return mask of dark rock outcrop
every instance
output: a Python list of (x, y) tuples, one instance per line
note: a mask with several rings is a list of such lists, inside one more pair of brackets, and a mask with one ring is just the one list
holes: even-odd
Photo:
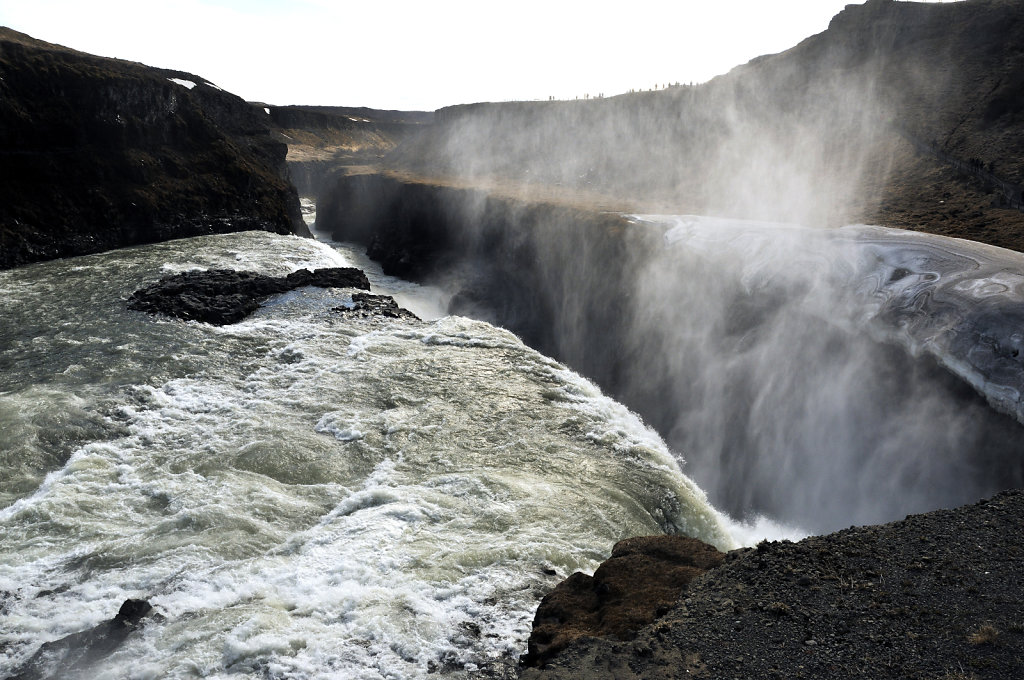
[(0, 28), (0, 269), (37, 261), (187, 236), (254, 229), (309, 235), (301, 220), (297, 195), (287, 178), (286, 145), (271, 137), (270, 118), (264, 111), (194, 75), (89, 55), (31, 38), (6, 28)]
[(730, 552), (722, 565), (695, 579), (671, 609), (628, 641), (581, 636), (541, 668), (524, 669), (523, 680), (618, 680), (696, 676), (712, 678), (1018, 678), (1024, 676), (1024, 608), (1019, 589), (1024, 579), (1024, 547), (1016, 538), (1024, 520), (1024, 491), (1013, 490), (969, 506), (911, 516), (892, 524), (853, 528), (796, 542), (763, 542), (756, 547)]
[(252, 272), (229, 270), (190, 271), (170, 276), (135, 292), (128, 300), (129, 309), (218, 325), (232, 324), (242, 320), (257, 309), (261, 301), (270, 296), (306, 286), (369, 289), (369, 282), (361, 270), (353, 268), (324, 268), (311, 271), (303, 268), (283, 277), (274, 277)]
[(590, 577), (577, 571), (544, 597), (537, 610), (523, 663), (526, 667), (542, 665), (576, 640), (587, 636), (631, 640), (640, 629), (668, 611), (693, 579), (722, 563), (725, 554), (699, 540), (679, 535), (635, 537), (621, 541), (613, 547), (612, 554)]
[(399, 306), (392, 296), (375, 295), (364, 293), (353, 293), (351, 306), (335, 307), (332, 311), (338, 312), (348, 318), (361, 318), (384, 317), (389, 318), (419, 320), (417, 316), (411, 312)]
[(115, 617), (88, 630), (75, 633), (54, 641), (44, 643), (12, 680), (36, 680), (86, 677), (89, 667), (114, 652), (143, 622), (153, 609), (146, 600), (128, 599), (121, 606)]

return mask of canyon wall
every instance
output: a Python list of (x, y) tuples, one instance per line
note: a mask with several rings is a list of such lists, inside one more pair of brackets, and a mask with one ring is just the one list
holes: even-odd
[[(634, 230), (622, 215), (585, 202), (538, 199), (509, 190), (418, 181), (384, 173), (368, 172), (337, 176), (318, 206), (317, 229), (341, 240), (366, 244), (368, 255), (381, 263), (385, 273), (417, 281), (438, 283), (457, 292), (450, 305), (451, 312), (484, 319), (514, 330), (533, 347), (563, 360), (605, 384), (616, 384), (616, 375), (629, 369), (632, 358), (621, 351), (625, 343), (621, 335), (631, 325), (634, 272), (662, 242), (660, 230)], [(592, 332), (603, 338), (600, 342), (590, 342)]]
[[(850, 5), (833, 19), (828, 29), (781, 53), (760, 57), (704, 84), (590, 100), (469, 104), (438, 110), (435, 124), (388, 156), (387, 165), (421, 174), (481, 181), (495, 179), (582, 188), (646, 205), (646, 211), (705, 214), (826, 226), (865, 222), (966, 238), (1024, 251), (1024, 213), (1012, 207), (1024, 181), (1024, 87), (1024, 54), (1019, 37), (1024, 29), (1024, 5), (1003, 0), (933, 3), (872, 0), (861, 5)], [(982, 181), (963, 167), (980, 166), (999, 183)]]
[(6, 28), (0, 30), (0, 268), (32, 262), (187, 236), (252, 229), (307, 234), (300, 215), (297, 194), (288, 180), (285, 144), (272, 138), (268, 114), (195, 75), (94, 56), (40, 41)]
[[(815, 531), (890, 520), (910, 512), (967, 502), (1024, 480), (1016, 443), (1023, 435), (1017, 420), (996, 410), (959, 375), (942, 365), (965, 363), (994, 343), (985, 306), (960, 310), (953, 324), (964, 329), (963, 355), (935, 355), (883, 338), (895, 331), (888, 316), (862, 317), (880, 298), (919, 278), (927, 287), (933, 262), (919, 259), (936, 246), (893, 239), (875, 243), (873, 231), (829, 247), (826, 232), (806, 233), (818, 247), (801, 243), (800, 234), (750, 226), (749, 240), (727, 236), (745, 225), (723, 221), (724, 237), (698, 237), (693, 248), (675, 246), (664, 222), (637, 219), (576, 194), (538, 196), (524, 186), (460, 184), (391, 173), (363, 172), (337, 177), (318, 208), (317, 230), (339, 240), (361, 242), (387, 273), (443, 287), (453, 294), (448, 311), (481, 319), (512, 330), (532, 346), (568, 364), (643, 417), (687, 464), (684, 469), (721, 509), (739, 518), (762, 514)], [(864, 237), (864, 256), (830, 258), (857, 246)], [(938, 299), (948, 320), (953, 309), (939, 291), (923, 292)]]
[(375, 164), (406, 140), (420, 132), (433, 121), (433, 112), (380, 110), (360, 107), (292, 106), (267, 106), (277, 137), (288, 144), (288, 164), (292, 180), (300, 196), (315, 199), (320, 195), (322, 187), (338, 166)]

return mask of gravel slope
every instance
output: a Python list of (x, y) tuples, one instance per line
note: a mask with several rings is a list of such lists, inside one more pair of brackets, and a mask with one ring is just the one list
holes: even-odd
[(663, 617), (640, 631), (635, 640), (625, 642), (592, 638), (581, 639), (543, 668), (522, 670), (523, 679), (674, 678), (1010, 678), (1024, 678), (1024, 548), (1024, 491), (1012, 490), (963, 508), (930, 512), (886, 525), (853, 528), (797, 542), (773, 542), (729, 553), (724, 564), (694, 581), (680, 602)]

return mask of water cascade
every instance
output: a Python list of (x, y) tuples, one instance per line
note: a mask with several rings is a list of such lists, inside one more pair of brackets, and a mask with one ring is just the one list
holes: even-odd
[(855, 226), (826, 230), (781, 224), (689, 216), (634, 216), (636, 227), (664, 229), (664, 246), (637, 275), (635, 297), (639, 302), (625, 346), (637, 368), (621, 380), (619, 396), (645, 416), (687, 460), (687, 470), (717, 503), (734, 514), (763, 513), (817, 532), (898, 519), (905, 514), (966, 503), (1023, 482), (1024, 359), (1018, 355), (1024, 340), (1024, 258), (1018, 253), (961, 240), (876, 227)]
[[(495, 326), (455, 316), (429, 321), (348, 318), (351, 290), (305, 288), (274, 297), (242, 323), (223, 327), (155, 318), (125, 309), (130, 293), (169, 272), (227, 267), (280, 275), (302, 267), (350, 265), (340, 252), (311, 240), (251, 232), (178, 241), (34, 265), (0, 273), (0, 540), (0, 677), (15, 674), (45, 643), (109, 620), (127, 598), (147, 599), (158, 614), (95, 667), (59, 670), (59, 677), (104, 678), (229, 677), (364, 678), (507, 673), (523, 650), (536, 604), (546, 590), (575, 570), (593, 570), (621, 537), (670, 531), (686, 532), (726, 549), (736, 544), (726, 520), (710, 506), (655, 433), (589, 382)], [(375, 292), (415, 292), (412, 286), (374, 275)]]

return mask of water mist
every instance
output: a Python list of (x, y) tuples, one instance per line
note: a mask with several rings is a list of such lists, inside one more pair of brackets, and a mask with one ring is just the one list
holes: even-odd
[[(661, 433), (715, 503), (738, 518), (764, 514), (815, 531), (896, 519), (907, 513), (967, 502), (1022, 481), (1019, 324), (1021, 258), (959, 242), (849, 225), (878, 209), (892, 168), (910, 149), (902, 134), (913, 123), (919, 136), (939, 134), (956, 116), (941, 106), (957, 93), (944, 63), (959, 35), (942, 44), (947, 15), (914, 3), (869, 3), (844, 10), (825, 32), (780, 55), (760, 58), (704, 85), (590, 101), (469, 105), (438, 111), (436, 126), (397, 150), (388, 162), (420, 178), (411, 182), (384, 176), (341, 182), (336, 237), (363, 239), (399, 273), (453, 287), (452, 312), (480, 317), (511, 329), (540, 350), (565, 361), (642, 415)], [(677, 216), (629, 220), (620, 215), (651, 212)]]
[[(967, 502), (1022, 480), (1019, 452), (1022, 431), (1015, 419), (993, 409), (1016, 414), (1017, 400), (1003, 398), (1021, 387), (1021, 366), (1012, 355), (1013, 315), (993, 318), (990, 308), (1016, 302), (1023, 289), (1001, 287), (990, 278), (1010, 265), (1020, 269), (1024, 261), (1009, 251), (976, 252), (950, 239), (879, 229), (849, 228), (826, 232), (784, 225), (701, 218), (661, 218), (676, 226), (666, 234), (666, 249), (640, 275), (636, 298), (643, 301), (628, 341), (639, 364), (636, 377), (624, 381), (622, 397), (646, 416), (688, 460), (688, 472), (725, 508), (737, 515), (762, 512), (816, 531), (890, 520), (908, 513)], [(1004, 357), (981, 356), (1000, 333), (1006, 334)], [(968, 386), (964, 380), (988, 389), (988, 401)]]

